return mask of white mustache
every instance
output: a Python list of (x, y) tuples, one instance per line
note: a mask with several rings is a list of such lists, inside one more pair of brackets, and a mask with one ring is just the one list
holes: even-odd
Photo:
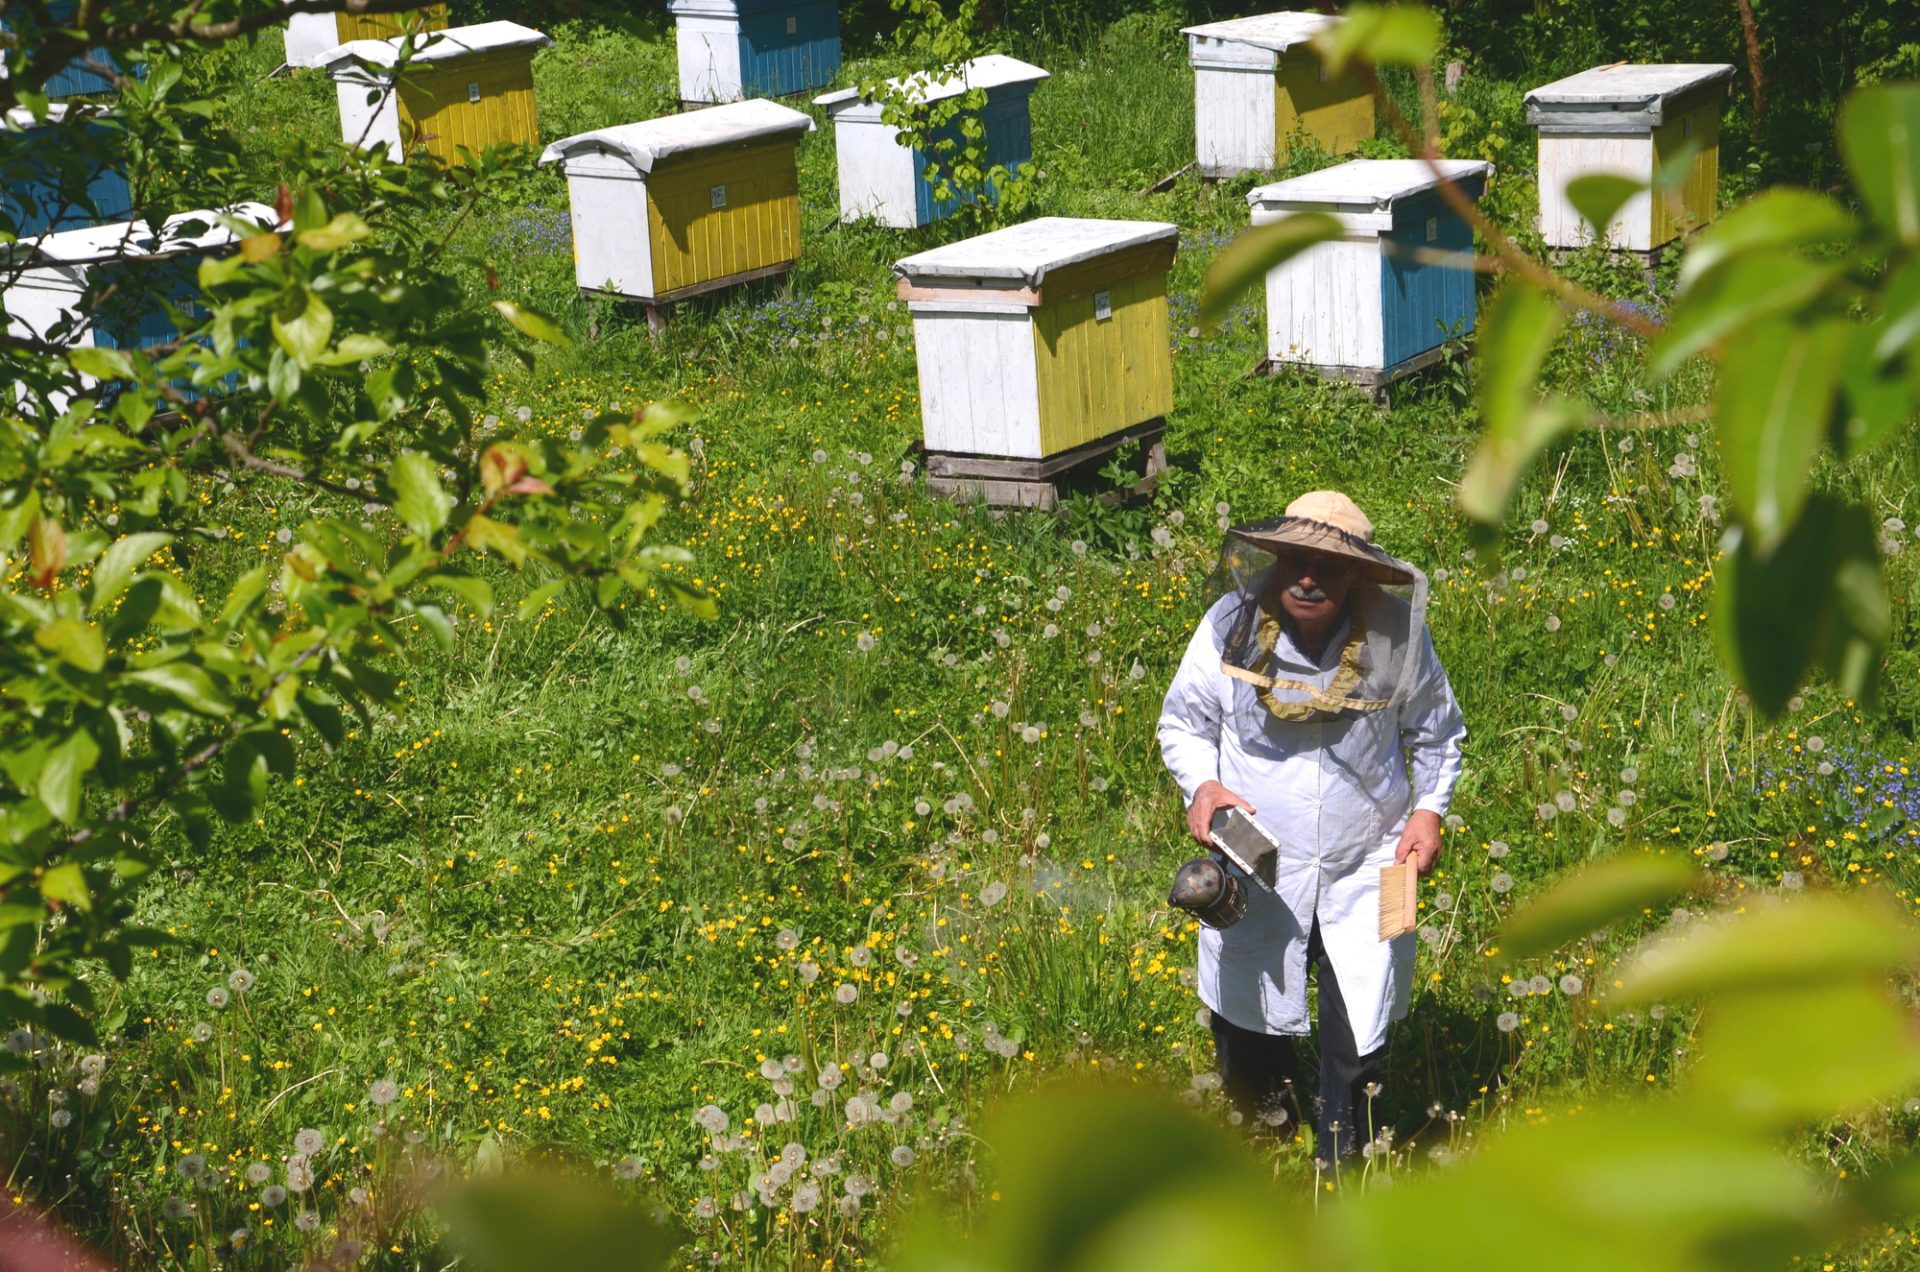
[(1287, 595), (1304, 602), (1319, 602), (1327, 599), (1326, 593), (1319, 587), (1307, 588), (1297, 583), (1286, 588)]

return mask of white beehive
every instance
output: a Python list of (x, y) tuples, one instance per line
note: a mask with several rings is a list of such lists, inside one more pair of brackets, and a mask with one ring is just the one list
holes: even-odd
[(1727, 64), (1621, 64), (1594, 68), (1530, 91), (1525, 98), (1528, 122), (1538, 130), (1540, 232), (1549, 246), (1574, 249), (1595, 240), (1595, 233), (1566, 198), (1567, 184), (1585, 175), (1614, 174), (1648, 184), (1675, 158), (1687, 155), (1685, 170), (1671, 189), (1642, 191), (1628, 200), (1608, 228), (1608, 246), (1646, 254), (1711, 221), (1717, 212), (1719, 121), (1727, 86), (1736, 68)]
[(1313, 38), (1343, 20), (1338, 16), (1309, 12), (1282, 11), (1184, 28), (1195, 78), (1196, 163), (1203, 177), (1219, 178), (1274, 169), (1285, 159), (1295, 130), (1304, 130), (1318, 146), (1335, 154), (1348, 151), (1375, 134), (1372, 94), (1351, 67), (1339, 76), (1329, 76), (1311, 45)]
[(414, 52), (403, 77), (395, 72), (407, 37), (352, 41), (321, 55), (319, 62), (335, 82), (343, 139), (368, 149), (385, 145), (392, 160), (402, 159), (405, 133), (421, 136), (426, 149), (452, 162), (462, 147), (476, 154), (491, 144), (537, 143), (538, 131), (531, 67), (534, 54), (552, 43), (543, 33), (510, 21), (494, 21), (443, 30)]
[[(1335, 215), (1345, 230), (1344, 238), (1314, 245), (1268, 272), (1266, 287), (1269, 361), (1312, 366), (1329, 375), (1379, 386), (1428, 362), (1450, 335), (1471, 332), (1476, 317), (1471, 225), (1439, 195), (1439, 179), (1424, 160), (1358, 160), (1251, 190), (1247, 196), (1254, 225), (1267, 224), (1304, 211)], [(1439, 165), (1447, 177), (1477, 200), (1492, 172), (1491, 164), (1476, 160), (1442, 160)]]
[(929, 452), (1034, 459), (1060, 454), (1168, 414), (1173, 402), (1166, 282), (1178, 240), (1178, 227), (1168, 223), (1046, 217), (941, 247), (896, 262), (900, 293), (913, 315), (925, 441)]
[[(857, 89), (845, 89), (815, 98), (815, 104), (825, 108), (835, 128), (842, 219), (849, 222), (868, 217), (893, 228), (920, 228), (950, 213), (956, 204), (939, 198), (933, 182), (927, 179), (928, 156), (919, 148), (900, 145), (898, 128), (884, 121), (882, 102), (864, 99)], [(929, 83), (925, 77), (902, 77), (888, 82), (892, 87), (906, 86), (917, 103), (929, 105), (979, 89), (987, 96), (980, 116), (984, 127), (985, 167), (1004, 166), (1012, 173), (1033, 160), (1029, 99), (1035, 87), (1050, 76), (1045, 69), (996, 53), (965, 63), (957, 76)], [(957, 122), (948, 129), (957, 135)]]

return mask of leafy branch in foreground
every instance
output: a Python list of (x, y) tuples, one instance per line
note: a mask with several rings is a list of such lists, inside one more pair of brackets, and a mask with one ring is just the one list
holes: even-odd
[[(157, 250), (123, 252), (92, 270), (74, 312), (34, 339), (0, 344), (0, 367), (17, 388), (0, 422), (0, 1029), (20, 1022), (71, 1040), (90, 1040), (94, 989), (79, 970), (91, 958), (124, 977), (135, 950), (160, 939), (131, 925), (134, 886), (153, 867), (155, 829), (172, 824), (203, 845), (217, 822), (251, 819), (273, 781), (293, 777), (308, 746), (341, 747), (351, 728), (398, 708), (400, 680), (392, 667), (423, 637), (450, 648), (458, 622), (492, 614), (501, 566), (536, 576), (520, 611), (534, 613), (572, 580), (616, 623), (632, 605), (677, 602), (708, 614), (712, 603), (678, 570), (690, 557), (649, 537), (687, 482), (687, 459), (667, 439), (685, 416), (665, 404), (583, 420), (562, 440), (538, 434), (528, 421), (477, 417), (493, 359), (503, 352), (532, 364), (535, 343), (567, 340), (550, 318), (473, 286), (485, 263), (461, 259), (451, 230), (529, 168), (530, 154), (503, 148), (450, 168), (417, 154), (405, 166), (344, 146), (291, 156), (270, 225), (218, 211), (129, 233)], [(307, 515), (268, 555), (235, 543), (212, 510), (216, 497), (250, 485)], [(83, 161), (38, 173), (52, 198), (85, 200), (72, 187), (102, 165), (125, 164), (128, 129), (75, 130)], [(179, 334), (142, 348), (78, 342), (114, 308), (166, 316)], [(51, 263), (35, 235), (0, 248), (0, 274), (11, 280)], [(170, 245), (219, 223), (233, 238), (233, 251), (193, 262)], [(206, 112), (207, 104), (147, 95), (142, 132)], [(0, 170), (31, 172), (35, 157), (10, 133), (0, 134)], [(146, 84), (177, 84), (178, 74), (153, 61)], [(202, 207), (230, 204), (226, 191), (210, 190)]]

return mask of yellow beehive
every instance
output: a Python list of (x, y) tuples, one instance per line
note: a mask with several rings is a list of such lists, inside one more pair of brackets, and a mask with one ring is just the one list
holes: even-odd
[(1353, 67), (1329, 76), (1311, 43), (1314, 37), (1344, 19), (1319, 13), (1283, 11), (1184, 28), (1195, 78), (1196, 164), (1204, 177), (1219, 178), (1275, 168), (1285, 162), (1294, 133), (1303, 131), (1317, 145), (1333, 154), (1348, 152), (1375, 135), (1376, 121), (1372, 93)]
[(321, 65), (323, 56), (338, 46), (357, 40), (384, 40), (405, 34), (411, 24), (416, 31), (426, 32), (444, 29), (449, 24), (446, 5), (436, 4), (408, 13), (296, 13), (289, 16), (285, 33), (286, 61), (290, 67), (313, 67)]
[(542, 33), (512, 22), (496, 21), (446, 30), (416, 52), (402, 73), (396, 69), (404, 39), (360, 40), (344, 44), (324, 55), (323, 63), (336, 84), (344, 139), (369, 147), (385, 144), (396, 160), (415, 142), (446, 161), (457, 161), (462, 148), (475, 154), (494, 144), (537, 144), (538, 129), (531, 68), (534, 53), (552, 42)]
[(568, 180), (578, 285), (583, 289), (653, 304), (671, 301), (790, 270), (800, 251), (800, 217), (796, 157), (799, 140), (815, 126), (809, 116), (773, 102), (757, 99), (577, 135), (549, 145), (541, 162), (558, 163)]

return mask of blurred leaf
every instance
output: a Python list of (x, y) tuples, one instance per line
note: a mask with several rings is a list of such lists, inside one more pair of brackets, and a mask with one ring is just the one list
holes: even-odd
[(391, 481), (397, 496), (396, 509), (408, 527), (423, 539), (430, 539), (445, 526), (454, 501), (441, 485), (437, 463), (425, 454), (414, 451), (396, 457), (392, 464)]
[(77, 824), (80, 818), (86, 781), (100, 754), (98, 745), (86, 729), (76, 728), (46, 754), (35, 782), (35, 794), (56, 818), (67, 825)]
[(485, 1174), (462, 1187), (443, 1207), (453, 1241), (465, 1254), (462, 1264), (483, 1272), (552, 1272), (556, 1269), (629, 1269), (644, 1272), (665, 1267), (683, 1238), (662, 1209), (645, 1205), (596, 1181), (523, 1171)]
[(135, 374), (134, 364), (128, 354), (118, 349), (101, 346), (85, 346), (70, 350), (67, 355), (68, 362), (76, 371), (100, 380), (132, 378)]
[(1243, 232), (1225, 247), (1210, 265), (1205, 276), (1199, 316), (1201, 327), (1212, 330), (1246, 291), (1262, 283), (1268, 273), (1314, 245), (1340, 238), (1344, 232), (1339, 221), (1329, 214), (1315, 212), (1295, 214)]
[(1693, 888), (1699, 881), (1698, 874), (1685, 860), (1644, 854), (1627, 854), (1613, 857), (1565, 876), (1506, 921), (1496, 941), (1505, 966), (1536, 957), (1620, 919), (1639, 916), (1643, 908)]
[(1378, 65), (1429, 65), (1437, 57), (1443, 35), (1439, 16), (1425, 7), (1410, 4), (1385, 6), (1355, 3), (1345, 10), (1344, 20), (1316, 35), (1313, 42), (1331, 76), (1338, 76), (1355, 56)]
[(527, 335), (542, 342), (564, 347), (571, 345), (571, 341), (564, 330), (552, 319), (537, 311), (502, 298), (493, 302), (494, 308), (500, 312), (512, 326)]
[(1738, 341), (1730, 342), (1721, 356), (1716, 399), (1716, 433), (1726, 481), (1737, 513), (1760, 554), (1770, 553), (1790, 529), (1805, 502), (1815, 460), (1829, 429), (1850, 329), (1837, 319), (1804, 325), (1781, 320), (1752, 327)]
[(1217, 1128), (1186, 1114), (1157, 1092), (1060, 1088), (1010, 1102), (995, 1114), (982, 1139), (995, 1147), (1001, 1173), (996, 1185), (1001, 1198), (970, 1237), (960, 1237), (926, 1207), (909, 1224), (898, 1256), (887, 1264), (901, 1272), (1153, 1272), (1170, 1267), (1256, 1267), (1278, 1271), (1307, 1265), (1299, 1255), (1304, 1214), (1291, 1214), (1240, 1145)]
[(1782, 711), (1821, 652), (1833, 622), (1836, 545), (1855, 541), (1859, 532), (1842, 527), (1843, 520), (1864, 521), (1865, 514), (1823, 495), (1813, 497), (1785, 540), (1770, 555), (1761, 557), (1746, 534), (1739, 534), (1716, 566), (1712, 614), (1714, 638), (1724, 661), (1763, 715), (1776, 716)]
[(149, 557), (174, 542), (173, 534), (161, 532), (142, 532), (123, 537), (107, 548), (96, 565), (92, 575), (90, 608), (96, 614), (124, 591), (134, 571)]
[(1701, 278), (1695, 288), (1678, 298), (1665, 332), (1654, 341), (1649, 365), (1656, 376), (1669, 376), (1689, 358), (1749, 326), (1777, 315), (1798, 314), (1838, 276), (1838, 264), (1773, 253), (1735, 256), (1719, 268)]
[(1765, 191), (1733, 208), (1689, 240), (1678, 276), (1678, 288), (1683, 294), (1697, 285), (1700, 279), (1728, 261), (1753, 252), (1779, 250), (1811, 243), (1840, 242), (1852, 237), (1860, 228), (1851, 215), (1834, 200), (1811, 191), (1785, 187)]
[(561, 577), (541, 586), (528, 593), (520, 602), (517, 612), (518, 620), (524, 622), (536, 617), (549, 601), (559, 594), (567, 584), (567, 578)]
[(37, 645), (72, 665), (88, 672), (99, 672), (104, 666), (106, 652), (103, 637), (97, 628), (77, 618), (63, 617), (39, 629), (34, 638)]
[(1722, 995), (1710, 1002), (1696, 1045), (1697, 1057), (1686, 1087), (1703, 1101), (1726, 1108), (1732, 1116), (1783, 1128), (1798, 1123), (1827, 1121), (1920, 1087), (1920, 1038), (1911, 1019), (1878, 985), (1841, 980)]
[[(1373, 1189), (1322, 1216), (1338, 1256), (1322, 1266), (1383, 1270), (1471, 1268), (1476, 1272), (1619, 1272), (1625, 1269), (1694, 1272), (1784, 1265), (1784, 1255), (1826, 1235), (1830, 1221), (1823, 1207), (1828, 1184), (1781, 1153), (1772, 1141), (1691, 1106), (1666, 1100), (1655, 1103), (1583, 1106), (1487, 1139), (1452, 1168), (1413, 1175), (1390, 1189)], [(1490, 1237), (1486, 1223), (1463, 1221), (1463, 1216), (1483, 1216), (1499, 1230)]]
[(515, 526), (477, 514), (469, 519), (466, 529), (466, 543), (478, 552), (493, 552), (516, 565), (525, 561), (528, 552)]
[(188, 709), (210, 716), (223, 716), (233, 711), (233, 704), (204, 669), (189, 663), (176, 662), (131, 671), (125, 678), (129, 683), (144, 686), (169, 696)]
[(1920, 84), (1881, 84), (1859, 90), (1849, 97), (1840, 112), (1839, 139), (1857, 190), (1874, 217), (1889, 234), (1908, 245), (1920, 244)]
[(310, 369), (324, 352), (332, 334), (334, 320), (331, 310), (310, 290), (301, 287), (293, 296), (299, 303), (297, 308), (286, 308), (274, 314), (270, 324), (277, 343), (302, 370)]
[(1478, 350), (1481, 363), (1479, 386), (1483, 433), (1462, 479), (1457, 498), (1463, 513), (1484, 524), (1495, 525), (1504, 517), (1510, 495), (1536, 458), (1554, 439), (1580, 423), (1585, 411), (1578, 404), (1559, 398), (1539, 400), (1536, 386), (1539, 373), (1563, 325), (1565, 313), (1551, 296), (1523, 282), (1510, 282), (1494, 297), (1479, 325)]
[(1824, 620), (1819, 654), (1828, 675), (1846, 696), (1870, 706), (1877, 700), (1880, 667), (1892, 636), (1892, 609), (1881, 567), (1875, 529), (1864, 510), (1849, 506), (1836, 520), (1828, 539), (1831, 604)]
[(1635, 952), (1622, 972), (1623, 987), (1609, 1000), (1614, 1007), (1735, 991), (1821, 985), (1912, 967), (1920, 957), (1920, 931), (1899, 909), (1876, 894), (1860, 890), (1850, 894), (1814, 893), (1792, 901), (1770, 899), (1750, 901), (1745, 912), (1721, 916), (1651, 939)]
[(1698, 140), (1688, 140), (1676, 149), (1665, 154), (1653, 177), (1651, 188), (1656, 193), (1678, 191), (1685, 185), (1692, 172), (1695, 159), (1701, 148)]
[(442, 571), (422, 578), (422, 584), (441, 588), (456, 595), (482, 616), (490, 615), (494, 607), (494, 596), (492, 587), (486, 580), (475, 576), (450, 573)]
[(82, 868), (79, 864), (69, 861), (47, 868), (40, 881), (41, 894), (49, 899), (84, 910), (92, 909), (92, 896)]
[(1886, 324), (1883, 320), (1851, 328), (1840, 371), (1843, 405), (1833, 431), (1833, 446), (1844, 458), (1866, 454), (1914, 420), (1916, 398), (1920, 396), (1920, 361), (1912, 365), (1889, 365), (1876, 355)]
[(323, 252), (331, 252), (367, 237), (371, 232), (370, 228), (360, 216), (350, 211), (337, 214), (323, 227), (299, 231), (295, 239), (301, 247)]
[(1565, 193), (1568, 202), (1593, 227), (1595, 242), (1606, 242), (1609, 227), (1620, 210), (1629, 200), (1646, 189), (1646, 183), (1617, 174), (1601, 172), (1580, 176), (1567, 183)]

